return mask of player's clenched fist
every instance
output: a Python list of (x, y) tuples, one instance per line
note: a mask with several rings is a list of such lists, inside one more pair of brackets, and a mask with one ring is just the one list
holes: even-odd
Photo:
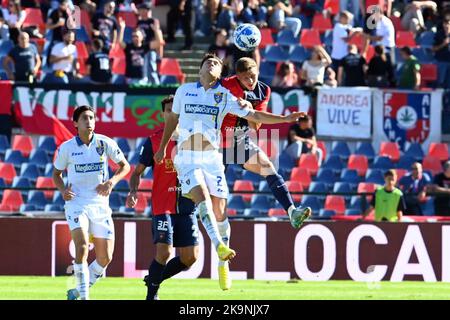
[(72, 190), (72, 186), (70, 183), (67, 188), (64, 190), (63, 194), (63, 198), (65, 201), (69, 201), (73, 199), (75, 197), (75, 193)]
[(130, 192), (127, 197), (126, 202), (126, 206), (130, 208), (134, 208), (134, 207), (137, 203), (137, 194), (134, 192)]
[(96, 188), (96, 190), (98, 194), (107, 197), (105, 196), (109, 196), (112, 190), (113, 186), (112, 182), (108, 180), (109, 181), (103, 182), (105, 183), (99, 184)]
[(166, 155), (166, 151), (163, 149), (164, 150), (159, 149), (155, 154), (154, 156), (154, 160), (156, 164), (158, 164), (162, 163), (162, 162)]

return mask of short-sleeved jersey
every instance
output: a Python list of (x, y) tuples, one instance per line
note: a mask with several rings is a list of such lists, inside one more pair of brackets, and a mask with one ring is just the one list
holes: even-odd
[(191, 200), (186, 198), (181, 195), (181, 191), (178, 187), (177, 173), (174, 167), (171, 155), (175, 147), (175, 142), (171, 140), (168, 145), (166, 153), (166, 156), (161, 164), (156, 164), (153, 159), (154, 155), (159, 148), (163, 135), (163, 130), (160, 130), (149, 136), (140, 150), (139, 163), (147, 167), (153, 167), (153, 174), (152, 207), (153, 215), (173, 214), (177, 213), (184, 214), (192, 214), (195, 205)]
[(239, 105), (236, 97), (228, 89), (223, 87), (219, 81), (212, 87), (205, 91), (200, 82), (195, 83), (188, 83), (181, 86), (177, 89), (174, 99), (172, 111), (179, 115), (179, 133), (178, 144), (180, 145), (192, 135), (199, 133), (203, 135), (211, 144), (215, 149), (219, 149), (220, 145), (220, 131), (224, 117), (229, 113), (234, 114), (240, 117), (244, 117), (248, 115), (250, 111), (248, 108), (243, 108)]
[(75, 204), (109, 204), (109, 197), (98, 195), (95, 189), (100, 184), (105, 182), (109, 179), (108, 164), (108, 158), (117, 163), (125, 160), (125, 157), (115, 141), (103, 135), (95, 133), (89, 145), (84, 144), (78, 136), (75, 137), (63, 143), (58, 150), (54, 165), (55, 168), (61, 171), (67, 169), (68, 184), (72, 184), (72, 189), (76, 196), (70, 203)]

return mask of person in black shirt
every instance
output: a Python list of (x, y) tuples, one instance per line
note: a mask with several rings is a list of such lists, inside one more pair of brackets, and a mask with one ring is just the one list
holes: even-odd
[(439, 194), (435, 196), (434, 204), (435, 214), (439, 216), (450, 216), (450, 160), (444, 164), (444, 172), (437, 175), (434, 178), (433, 184), (428, 190)]
[(450, 20), (447, 19), (442, 22), (442, 28), (437, 31), (434, 38), (434, 45), (432, 49), (438, 62), (439, 79), (445, 80), (443, 81), (444, 87), (450, 86)]
[(368, 85), (371, 87), (376, 87), (387, 88), (395, 84), (393, 69), (393, 67), (389, 56), (384, 53), (384, 48), (381, 44), (374, 47), (375, 54), (370, 61), (369, 64), (367, 73), (368, 77)]
[(104, 48), (105, 52), (109, 52), (112, 43), (116, 42), (117, 36), (117, 32), (118, 26), (117, 21), (114, 15), (115, 7), (115, 1), (107, 1), (104, 6), (103, 12), (98, 12), (93, 18), (92, 29), (93, 27), (92, 33), (94, 38), (98, 38), (102, 40), (104, 44)]
[(218, 29), (215, 33), (215, 42), (208, 47), (208, 52), (217, 55), (224, 63), (222, 73), (222, 77), (225, 77), (229, 75), (230, 66), (232, 63), (231, 55), (232, 51), (229, 42), (227, 38), (228, 36), (226, 29)]
[(104, 46), (102, 40), (98, 39), (94, 39), (92, 44), (93, 50), (86, 62), (87, 71), (87, 75), (89, 75), (92, 83), (101, 83), (106, 84), (111, 83), (112, 74), (111, 73), (111, 65), (109, 56), (103, 50)]
[[(63, 42), (63, 30), (65, 27), (68, 16), (67, 12), (68, 8), (68, 0), (61, 0), (58, 8), (52, 11), (47, 21), (46, 30), (53, 30), (53, 33), (50, 47), (52, 47), (55, 42)], [(49, 48), (49, 52), (51, 52), (51, 48)]]
[[(25, 32), (21, 32), (18, 37), (18, 45), (13, 48), (4, 59), (3, 64), (9, 80), (21, 81), (25, 81), (30, 83), (34, 82), (36, 75), (39, 70), (41, 64), (41, 60), (39, 55), (35, 47), (30, 45), (29, 39), (29, 35)], [(15, 73), (13, 73), (10, 68), (10, 64), (14, 64)]]
[(307, 115), (298, 119), (298, 123), (293, 124), (289, 129), (288, 138), (288, 145), (285, 151), (294, 159), (299, 159), (302, 153), (309, 153), (316, 154), (318, 161), (319, 165), (322, 163), (323, 155), (322, 149), (318, 148), (317, 141), (315, 136), (315, 132), (312, 126), (312, 119)]
[(349, 53), (342, 60), (340, 65), (338, 69), (338, 84), (341, 86), (366, 86), (365, 78), (365, 74), (367, 69), (366, 60), (358, 53), (358, 49), (356, 45), (351, 44), (349, 47)]
[(160, 21), (157, 19), (152, 17), (151, 5), (148, 3), (142, 3), (138, 8), (139, 15), (138, 18), (137, 27), (144, 31), (144, 41), (146, 44), (150, 43), (152, 49), (156, 51), (161, 58), (163, 55), (163, 34), (160, 27)]
[(193, 43), (193, 32), (191, 24), (192, 18), (192, 0), (169, 0), (170, 10), (167, 14), (167, 33), (168, 35), (166, 41), (169, 42), (175, 42), (175, 33), (177, 26), (178, 22), (182, 21), (181, 22), (185, 38), (185, 46), (180, 50), (191, 50)]

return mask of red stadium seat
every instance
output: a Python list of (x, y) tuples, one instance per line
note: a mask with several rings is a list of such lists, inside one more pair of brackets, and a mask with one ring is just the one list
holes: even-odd
[(272, 32), (270, 28), (262, 28), (261, 30), (260, 28), (261, 36), (261, 41), (259, 47), (260, 49), (264, 49), (266, 46), (270, 45), (274, 45), (275, 43), (272, 36)]
[(351, 154), (348, 160), (347, 168), (349, 169), (353, 169), (357, 171), (359, 176), (365, 176), (366, 173), (368, 169), (368, 160), (366, 156), (364, 155), (357, 155)]
[(179, 82), (180, 83), (184, 83), (185, 77), (186, 77), (184, 73), (182, 71), (179, 63), (177, 59), (175, 58), (162, 58), (158, 68), (159, 70), (159, 74), (162, 75), (171, 75), (176, 76)]
[(392, 161), (397, 162), (400, 158), (400, 149), (397, 143), (395, 142), (382, 142), (380, 148), (379, 155), (389, 157)]
[[(236, 180), (234, 183), (233, 187), (233, 191), (254, 191), (253, 183), (251, 181), (247, 180)], [(249, 202), (250, 202), (253, 195), (252, 193), (247, 193), (243, 194), (240, 194), (244, 200), (244, 201)]]
[(357, 33), (359, 34), (355, 34), (349, 41), (348, 44), (353, 44), (357, 46), (360, 51), (362, 50), (366, 41), (366, 39), (363, 34)]
[(438, 72), (437, 65), (435, 64), (430, 63), (428, 64), (421, 64), (420, 74), (421, 76), (421, 86), (426, 86), (428, 82), (432, 82), (437, 80), (438, 78)]
[(79, 67), (79, 73), (84, 76), (87, 74), (86, 63), (86, 59), (82, 58), (80, 58), (78, 59)]
[(319, 45), (323, 44), (321, 42), (320, 35), (318, 30), (310, 29), (303, 29), (301, 33), (300, 42), (301, 45), (306, 48), (312, 48), (318, 45)]
[(340, 9), (339, 2), (340, 1), (332, 0), (325, 0), (324, 7), (325, 11), (326, 9), (330, 10), (331, 14), (334, 15), (338, 14)]
[(326, 159), (327, 153), (327, 151), (326, 146), (324, 141), (317, 140), (317, 147), (322, 150), (322, 154), (323, 153), (322, 159)]
[(405, 30), (402, 26), (401, 22), (401, 18), (393, 15), (392, 15), (388, 18), (390, 18), (394, 26), (394, 28), (396, 32), (401, 31), (405, 31)]
[(317, 156), (315, 154), (311, 154), (307, 153), (309, 154), (301, 154), (298, 165), (299, 167), (307, 169), (311, 175), (316, 175), (318, 171), (319, 168)]
[(34, 148), (32, 140), (30, 136), (26, 135), (15, 135), (13, 139), (12, 148), (14, 150), (18, 150), (21, 152), (23, 156), (28, 157), (33, 149)]
[(270, 159), (273, 159), (277, 157), (279, 153), (278, 146), (279, 145), (272, 140), (259, 140), (258, 142), (258, 146), (265, 152)]
[(346, 207), (345, 203), (345, 199), (343, 196), (329, 195), (326, 197), (324, 209), (329, 210), (334, 210), (338, 215), (342, 215), (345, 213)]
[(397, 182), (401, 180), (401, 178), (407, 174), (408, 172), (408, 170), (404, 169), (395, 169), (395, 170), (397, 174)]
[(280, 216), (284, 216), (286, 215), (286, 211), (284, 209), (278, 208), (270, 208), (268, 211), (268, 215), (269, 217)]
[(136, 213), (143, 213), (148, 205), (148, 202), (146, 197), (142, 192), (138, 192), (137, 195), (137, 203), (134, 209), (135, 209)]
[(396, 47), (400, 48), (403, 47), (408, 47), (413, 48), (417, 47), (417, 45), (415, 39), (414, 33), (410, 31), (397, 31), (396, 34)]
[(111, 47), (111, 49), (109, 53), (109, 57), (112, 58), (121, 58), (125, 59), (126, 58), (125, 53), (120, 44), (116, 43), (114, 43)]
[(126, 26), (132, 28), (136, 28), (138, 20), (136, 14), (132, 12), (125, 11), (121, 11), (117, 13), (117, 20), (118, 22), (121, 18), (122, 19), (125, 21)]
[(333, 28), (332, 22), (331, 22), (330, 18), (327, 18), (322, 15), (324, 14), (319, 13), (314, 15), (312, 23), (312, 29), (316, 29), (317, 30), (321, 33), (323, 33), (328, 30), (332, 30)]
[(77, 49), (78, 59), (86, 59), (89, 57), (89, 53), (87, 48), (84, 42), (78, 41), (75, 43)]
[(429, 147), (428, 155), (438, 158), (441, 161), (446, 161), (448, 160), (450, 156), (449, 152), (448, 145), (444, 143), (431, 143)]
[(237, 215), (237, 211), (238, 210), (234, 209), (227, 208), (227, 212), (226, 210), (228, 216), (235, 216)]
[(358, 185), (357, 192), (360, 193), (371, 193), (375, 192), (376, 188), (376, 184), (373, 183), (361, 182)]
[(443, 170), (441, 162), (438, 158), (428, 155), (424, 157), (423, 164), (423, 170), (428, 170), (432, 172), (433, 176), (439, 173)]
[(10, 163), (0, 163), (0, 177), (3, 178), (6, 184), (11, 185), (13, 181), (14, 177), (18, 176), (17, 175), (14, 165)]
[[(36, 188), (55, 188), (55, 185), (53, 179), (50, 177), (43, 177), (41, 176), (37, 178), (36, 183)], [(54, 194), (54, 191), (50, 190), (46, 191), (44, 191), (44, 194), (47, 199), (52, 199)]]
[(43, 19), (41, 10), (38, 8), (25, 8), (24, 10), (26, 16), (22, 26), (24, 28), (32, 26), (34, 26), (38, 27), (41, 32), (45, 30), (45, 23)]
[(367, 47), (367, 51), (364, 54), (363, 56), (368, 64), (373, 57), (375, 53), (375, 51), (374, 46), (370, 45)]
[(290, 178), (291, 181), (296, 181), (300, 183), (302, 185), (303, 189), (307, 189), (308, 188), (312, 181), (310, 174), (306, 168), (298, 167), (296, 167), (292, 169), (292, 170)]
[(113, 60), (112, 69), (112, 73), (115, 74), (121, 75), (125, 75), (126, 69), (126, 62), (125, 58), (120, 58), (114, 58)]
[[(302, 184), (298, 181), (286, 181), (286, 185), (290, 193), (291, 192), (301, 192), (304, 190)], [(293, 201), (297, 203), (301, 202), (302, 196), (301, 194), (291, 194), (292, 196)]]
[(10, 213), (14, 212), (13, 208), (11, 208), (13, 207), (7, 204), (0, 204), (0, 212), (5, 213)]
[[(153, 180), (151, 179), (141, 179), (140, 182), (138, 189), (141, 190), (149, 189), (153, 189)], [(152, 191), (142, 191), (142, 193), (146, 196), (147, 200), (150, 200), (152, 196)]]
[(81, 24), (85, 29), (88, 35), (91, 35), (92, 31), (92, 27), (91, 18), (89, 14), (86, 10), (82, 9), (80, 11), (81, 18), (80, 16)]
[(42, 55), (46, 41), (46, 39), (44, 38), (33, 38), (29, 41), (32, 42), (36, 45), (38, 52), (38, 53)]
[(7, 205), (11, 206), (12, 210), (13, 211), (17, 211), (19, 210), (21, 205), (24, 203), (23, 200), (21, 192), (17, 190), (11, 190), (7, 189), (5, 190), (4, 191), (3, 196), (1, 204), (3, 205)]

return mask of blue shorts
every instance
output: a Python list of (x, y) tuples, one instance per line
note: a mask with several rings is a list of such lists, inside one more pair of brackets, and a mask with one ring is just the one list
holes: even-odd
[(195, 214), (164, 214), (162, 215), (157, 215), (153, 216), (152, 221), (153, 240), (155, 244), (158, 243), (163, 243), (177, 247), (182, 247), (195, 246), (199, 244), (199, 239), (198, 241), (199, 233), (197, 219)]
[(235, 138), (231, 147), (222, 149), (223, 161), (226, 168), (230, 164), (236, 164), (242, 166), (251, 158), (256, 154), (261, 151), (258, 145), (247, 135), (241, 136), (237, 139)]

